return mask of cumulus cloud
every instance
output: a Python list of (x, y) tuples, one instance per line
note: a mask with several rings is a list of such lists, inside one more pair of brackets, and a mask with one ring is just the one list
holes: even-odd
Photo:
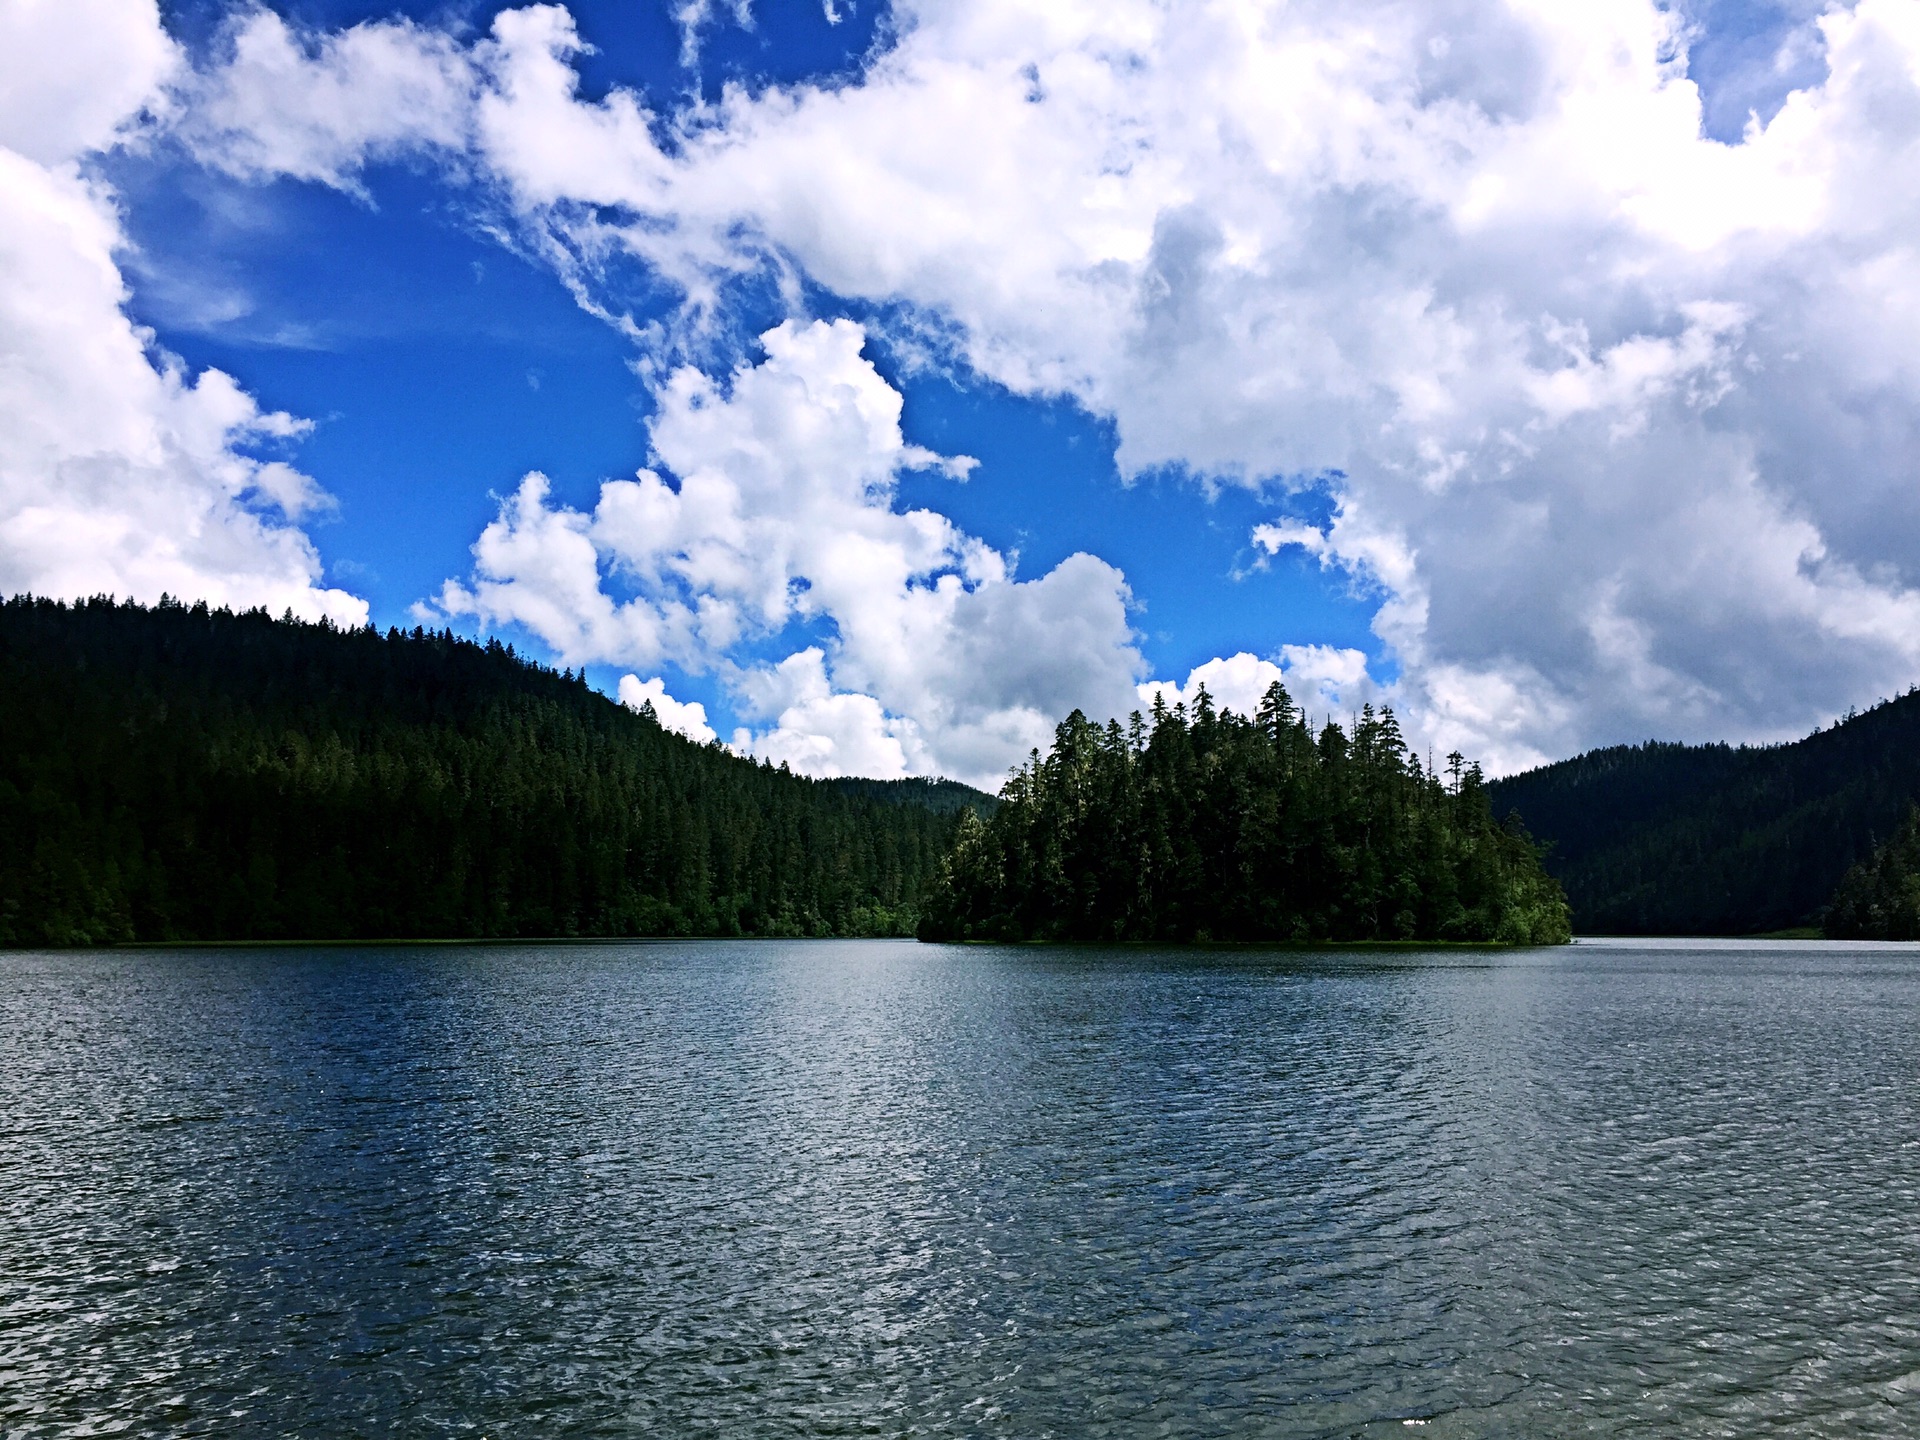
[(212, 368), (193, 376), (128, 319), (117, 256), (126, 244), (112, 193), (80, 164), (156, 106), (178, 59), (150, 0), (25, 0), (0, 10), (0, 285), (0, 589), (63, 597), (106, 593), (152, 601), (164, 593), (362, 624), (367, 605), (344, 591), (322, 587), (320, 557), (294, 521), (330, 503), (310, 477), (259, 452), (302, 434), (305, 422), (261, 409), (230, 377)]
[(243, 179), (288, 176), (358, 191), (358, 172), (369, 162), (434, 148), (455, 155), (466, 148), (473, 110), (474, 62), (449, 36), (402, 20), (371, 21), (334, 34), (298, 33), (271, 10), (255, 9), (238, 13), (225, 28), (223, 60), (179, 87), (175, 132), (202, 160)]
[(1204, 688), (1217, 709), (1229, 710), (1244, 717), (1254, 716), (1271, 685), (1281, 683), (1294, 703), (1318, 724), (1331, 719), (1343, 723), (1365, 703), (1393, 703), (1395, 697), (1372, 679), (1364, 652), (1351, 648), (1320, 645), (1286, 645), (1277, 652), (1279, 660), (1261, 658), (1247, 652), (1210, 660), (1192, 669), (1183, 685), (1157, 679), (1137, 687), (1142, 706), (1150, 708), (1157, 698), (1170, 707), (1178, 702), (1192, 708)]
[[(1907, 326), (1920, 289), (1911, 249), (1919, 12), (1911, 0), (1870, 0), (1820, 20), (1829, 73), (1732, 146), (1705, 139), (1678, 18), (1645, 0), (1551, 7), (1498, 4), (1303, 4), (1269, 12), (1217, 4), (1026, 7), (981, 3), (904, 9), (900, 43), (856, 85), (735, 93), (664, 147), (642, 111), (575, 97), (564, 17), (552, 11), (509, 41), (517, 88), (498, 92), (480, 143), (536, 225), (570, 230), (572, 201), (630, 209), (632, 224), (594, 217), (593, 244), (623, 248), (669, 275), (723, 275), (772, 252), (843, 295), (909, 302), (950, 325), (969, 364), (1017, 390), (1070, 393), (1116, 421), (1125, 469), (1174, 464), (1227, 480), (1334, 476), (1340, 521), (1322, 533), (1323, 558), (1366, 573), (1383, 591), (1378, 621), (1417, 719), (1508, 764), (1627, 732), (1774, 734), (1910, 677), (1920, 661), (1914, 569), (1920, 522), (1907, 498), (1917, 401)], [(522, 114), (547, 138), (528, 145)]]
[[(1920, 515), (1911, 489), (1920, 440), (1920, 249), (1920, 0), (1870, 0), (1825, 11), (1782, 45), (1768, 107), (1733, 144), (1706, 135), (1683, 13), (1650, 0), (1310, 0), (1275, 8), (1206, 0), (1049, 5), (901, 2), (894, 45), (851, 84), (730, 89), (720, 101), (658, 114), (635, 94), (580, 95), (572, 19), (556, 5), (504, 12), (467, 59), (469, 154), (589, 304), (618, 311), (596, 280), (616, 257), (641, 261), (703, 311), (722, 305), (733, 278), (769, 268), (925, 323), (977, 372), (1025, 394), (1068, 395), (1114, 421), (1124, 472), (1174, 465), (1214, 482), (1326, 488), (1334, 519), (1316, 529), (1279, 515), (1253, 538), (1271, 552), (1299, 545), (1373, 594), (1409, 728), (1509, 767), (1595, 742), (1646, 735), (1773, 737), (1910, 682), (1920, 665)], [(711, 612), (661, 610), (659, 644), (717, 637), (780, 606), (742, 587)], [(835, 679), (881, 699), (884, 646), (862, 638), (829, 656)], [(961, 594), (996, 593), (952, 561)]]
[(28, 161), (57, 168), (83, 154), (108, 147), (132, 121), (162, 97), (161, 84), (177, 70), (181, 57), (159, 22), (155, 5), (124, 0), (13, 0), (0, 11), (0, 143)]
[(829, 679), (823, 651), (810, 646), (776, 663), (741, 676), (740, 688), (751, 710), (773, 721), (757, 734), (746, 726), (735, 731), (734, 744), (737, 750), (756, 754), (804, 774), (828, 776), (853, 775), (890, 779), (937, 769), (912, 717), (889, 715), (877, 699), (864, 693), (835, 692)]
[(627, 674), (618, 681), (617, 692), (620, 703), (636, 711), (650, 709), (663, 727), (700, 743), (708, 743), (718, 738), (708, 722), (704, 705), (699, 702), (682, 702), (666, 691), (663, 679), (657, 677), (642, 681), (635, 674)]
[[(809, 773), (895, 775), (936, 771), (996, 785), (1008, 766), (1049, 735), (1054, 720), (1076, 705), (1104, 715), (1124, 709), (1143, 668), (1127, 616), (1130, 595), (1121, 573), (1097, 558), (1077, 553), (1035, 580), (1015, 580), (1009, 559), (933, 510), (897, 508), (897, 474), (915, 468), (963, 477), (974, 463), (907, 444), (900, 430), (901, 398), (863, 354), (864, 330), (844, 321), (783, 324), (761, 336), (765, 359), (740, 366), (723, 382), (686, 366), (664, 380), (650, 434), (659, 469), (603, 484), (591, 514), (552, 503), (545, 477), (529, 475), (475, 544), (473, 574), (442, 589), (443, 611), (531, 629), (567, 663), (675, 664), (720, 673), (761, 728), (736, 734), (735, 745)], [(743, 660), (751, 647), (815, 626), (829, 635), (772, 663)]]

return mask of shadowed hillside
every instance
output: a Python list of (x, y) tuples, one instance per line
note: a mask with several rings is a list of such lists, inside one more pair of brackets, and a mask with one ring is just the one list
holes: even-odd
[(169, 603), (150, 609), (100, 600), (72, 606), (19, 597), (0, 606), (0, 944), (80, 944), (139, 940), (701, 934), (908, 934), (954, 829), (958, 786), (883, 792), (802, 778), (692, 742), (503, 646), (423, 631), (354, 631)]
[(1546, 864), (1565, 886), (1577, 931), (1588, 933), (1743, 934), (1816, 924), (1844, 874), (1895, 832), (1920, 786), (1920, 694), (1910, 693), (1794, 743), (1767, 747), (1691, 746), (1661, 743), (1607, 748), (1490, 784), (1495, 811), (1517, 810), (1536, 838), (1554, 844)]

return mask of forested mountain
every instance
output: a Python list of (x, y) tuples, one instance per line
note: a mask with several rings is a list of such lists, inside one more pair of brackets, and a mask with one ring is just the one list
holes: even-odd
[(913, 777), (887, 780), (858, 777), (839, 777), (824, 782), (844, 794), (886, 803), (911, 805), (949, 815), (963, 809), (971, 809), (983, 814), (991, 814), (998, 804), (997, 798), (962, 783), (942, 778)]
[(1817, 924), (1843, 875), (1895, 832), (1920, 789), (1920, 694), (1910, 693), (1793, 743), (1768, 747), (1691, 746), (1659, 743), (1603, 749), (1489, 785), (1496, 810), (1517, 809), (1534, 836), (1553, 845), (1545, 862), (1566, 888), (1576, 929), (1588, 933), (1661, 934), (1743, 934)]
[(956, 787), (898, 787), (892, 794), (804, 779), (687, 740), (595, 693), (580, 679), (530, 664), (505, 647), (424, 631), (353, 631), (169, 603), (150, 609), (100, 600), (71, 606), (23, 597), (0, 603), (0, 944), (61, 944), (137, 940), (576, 935), (908, 933), (956, 825)]
[(922, 938), (1104, 941), (1440, 939), (1554, 944), (1569, 937), (1566, 904), (1524, 832), (1494, 822), (1478, 769), (1451, 755), (1447, 775), (1428, 773), (1406, 748), (1392, 712), (1364, 710), (1349, 732), (1330, 722), (1317, 736), (1277, 683), (1253, 719), (1217, 712), (1202, 689), (1190, 715), (1183, 705), (1101, 728), (1076, 712), (1059, 726), (1049, 755), (1037, 755), (1009, 781), (990, 819), (963, 811), (955, 850), (923, 911)]

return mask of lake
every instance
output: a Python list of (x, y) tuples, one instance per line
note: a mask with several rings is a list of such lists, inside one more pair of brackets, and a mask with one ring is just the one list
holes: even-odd
[(1920, 1432), (1920, 948), (1779, 942), (1592, 942), (1550, 951), (1185, 952), (948, 948), (886, 941), (130, 951), (0, 956), (0, 1434), (607, 1435), (1912, 1435)]

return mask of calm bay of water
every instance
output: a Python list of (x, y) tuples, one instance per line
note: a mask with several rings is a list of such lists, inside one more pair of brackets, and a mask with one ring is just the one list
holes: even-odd
[(0, 955), (0, 1436), (126, 1433), (505, 1435), (1807, 1435), (1920, 1433), (1920, 954), (1892, 946), (1595, 943), (1530, 953), (1160, 954), (799, 943)]

